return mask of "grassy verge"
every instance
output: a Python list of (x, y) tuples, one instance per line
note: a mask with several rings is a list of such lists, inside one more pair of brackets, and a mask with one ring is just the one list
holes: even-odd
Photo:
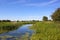
[(30, 21), (22, 21), (24, 22), (20, 21), (22, 22), (0, 22), (0, 33), (8, 32), (14, 30), (15, 30), (21, 26), (25, 24), (34, 24), (36, 22)]
[(36, 32), (36, 33), (32, 35), (31, 40), (60, 40), (60, 23), (48, 22), (39, 22), (35, 24), (34, 24), (31, 29), (35, 30)]
[(9, 22), (0, 22), (0, 33), (2, 33), (7, 32), (12, 30), (17, 29), (17, 23)]
[(22, 25), (26, 24), (22, 22), (0, 22), (0, 33), (2, 33), (10, 31), (15, 30)]

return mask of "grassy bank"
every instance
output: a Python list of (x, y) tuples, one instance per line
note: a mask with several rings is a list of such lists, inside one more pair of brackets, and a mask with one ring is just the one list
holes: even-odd
[(16, 24), (18, 23), (10, 22), (0, 22), (0, 33), (2, 33), (10, 31), (17, 29), (19, 25)]
[(10, 31), (15, 30), (22, 25), (26, 24), (22, 22), (0, 22), (0, 33), (2, 33)]
[(36, 22), (30, 21), (21, 21), (19, 22), (0, 22), (0, 33), (8, 32), (14, 30), (15, 30), (21, 26), (25, 24), (34, 24)]
[(60, 23), (48, 22), (39, 22), (35, 24), (34, 24), (31, 29), (35, 30), (37, 32), (33, 34), (31, 38), (31, 40), (60, 40)]

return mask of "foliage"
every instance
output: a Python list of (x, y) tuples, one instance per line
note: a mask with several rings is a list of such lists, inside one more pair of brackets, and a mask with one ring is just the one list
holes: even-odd
[(11, 20), (0, 20), (0, 22), (11, 22)]
[(0, 22), (0, 33), (7, 32), (18, 28), (16, 25), (18, 24), (11, 22)]
[(35, 24), (30, 28), (36, 31), (37, 32), (33, 34), (31, 38), (31, 40), (60, 40), (60, 24), (52, 22), (39, 22)]
[[(16, 30), (18, 28), (21, 26), (25, 24), (34, 24), (35, 22), (32, 21), (19, 21), (19, 22), (17, 22), (15, 21), (15, 22), (12, 22), (12, 21), (11, 22), (3, 21), (0, 22), (0, 33), (8, 32), (8, 31)], [(36, 22), (37, 22), (37, 21)]]
[(51, 18), (52, 16), (53, 21), (60, 21), (60, 8), (59, 8), (52, 14)]
[(48, 21), (48, 17), (44, 16), (43, 17), (43, 21)]

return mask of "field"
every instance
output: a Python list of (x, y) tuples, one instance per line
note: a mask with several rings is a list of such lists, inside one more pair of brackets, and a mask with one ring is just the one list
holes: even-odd
[(32, 24), (34, 25), (30, 28), (32, 29), (36, 32), (32, 35), (31, 40), (60, 40), (60, 23), (48, 22), (37, 22), (36, 24)]

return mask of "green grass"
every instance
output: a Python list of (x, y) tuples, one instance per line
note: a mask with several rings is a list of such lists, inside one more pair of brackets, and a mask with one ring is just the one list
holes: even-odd
[(0, 33), (8, 32), (14, 30), (15, 30), (24, 24), (23, 22), (0, 22)]
[(34, 25), (30, 28), (33, 29), (36, 33), (33, 34), (31, 38), (31, 40), (60, 40), (60, 23), (48, 22), (39, 22), (35, 24), (32, 24)]
[(0, 22), (0, 33), (2, 33), (7, 32), (12, 30), (17, 29), (17, 23), (9, 22)]
[(21, 21), (19, 22), (0, 22), (0, 33), (8, 32), (14, 30), (15, 30), (21, 26), (25, 24), (32, 24), (36, 22), (28, 21), (22, 21), (24, 22)]

